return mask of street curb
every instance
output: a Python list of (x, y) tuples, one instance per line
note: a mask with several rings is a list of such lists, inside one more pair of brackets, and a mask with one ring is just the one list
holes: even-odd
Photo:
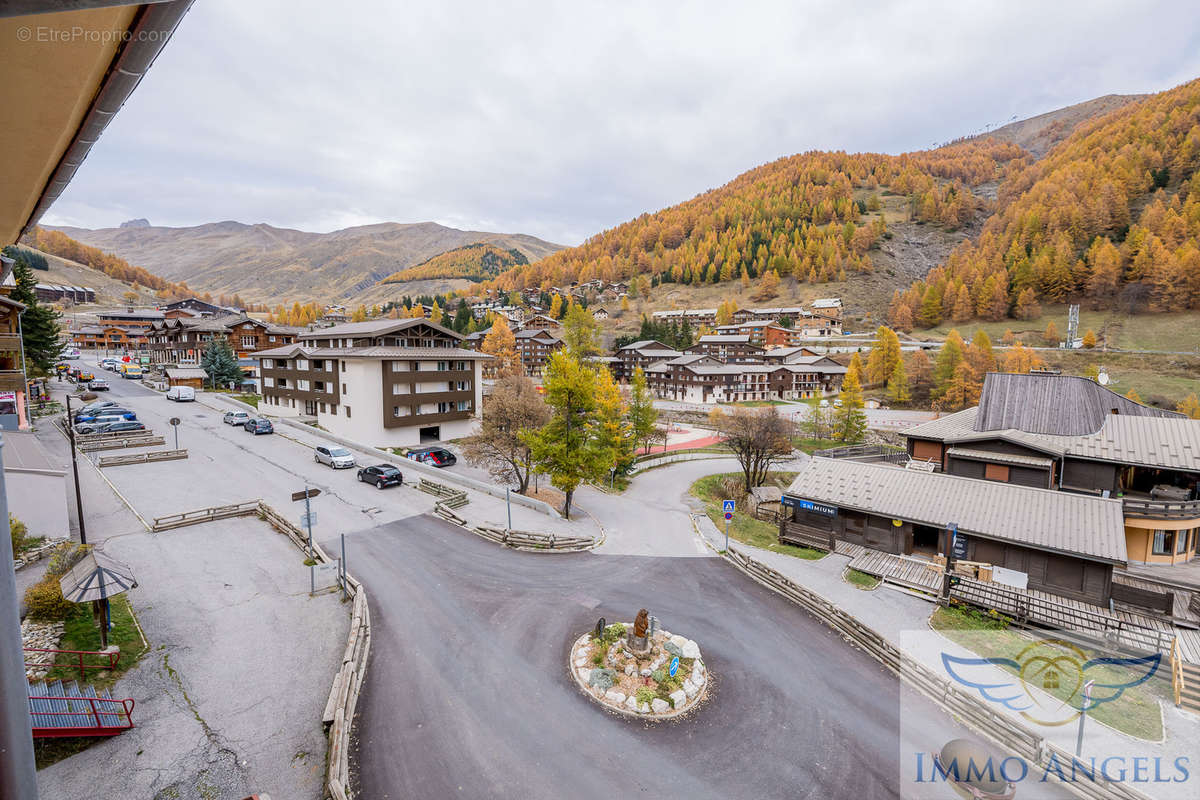
[[(82, 457), (82, 460), (91, 465), (95, 471), (104, 481), (112, 491), (124, 504), (146, 529), (149, 532), (153, 532), (153, 528), (131, 503), (117, 488), (109, 478), (104, 473), (100, 468), (98, 464), (92, 462), (87, 456), (76, 448), (77, 454)], [(60, 434), (70, 443), (70, 438), (60, 425), (54, 425)]]

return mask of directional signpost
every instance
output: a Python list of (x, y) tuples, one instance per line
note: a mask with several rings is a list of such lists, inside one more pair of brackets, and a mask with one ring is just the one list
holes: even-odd
[(178, 450), (178, 427), (181, 421), (179, 417), (173, 417), (168, 420), (169, 424), (173, 427), (174, 431), (175, 449)]
[(723, 507), (725, 522), (725, 551), (728, 552), (729, 546), (729, 525), (735, 509), (735, 500), (723, 500)]
[[(304, 500), (305, 504), (305, 512), (301, 518), (301, 523), (307, 530), (308, 541), (307, 548), (309, 560), (313, 558), (312, 535), (312, 526), (315, 521), (315, 514), (311, 511), (310, 498), (320, 495), (320, 489), (306, 487), (303, 491), (293, 493), (290, 498), (294, 501)], [(310, 569), (310, 591), (315, 592), (315, 578)]]
[(675, 656), (672, 660), (669, 667), (669, 676), (674, 677), (677, 672), (679, 664), (679, 657)]

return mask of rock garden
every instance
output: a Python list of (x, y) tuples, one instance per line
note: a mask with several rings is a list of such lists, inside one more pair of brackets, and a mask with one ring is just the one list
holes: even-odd
[(655, 619), (643, 609), (634, 623), (597, 624), (594, 630), (578, 638), (571, 648), (571, 673), (582, 690), (597, 702), (623, 714), (654, 720), (676, 717), (695, 707), (705, 696), (709, 678), (699, 647), (694, 641), (660, 628)]

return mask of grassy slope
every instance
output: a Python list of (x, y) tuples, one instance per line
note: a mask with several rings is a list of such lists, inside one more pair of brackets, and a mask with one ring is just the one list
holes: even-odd
[[(729, 525), (729, 535), (731, 539), (760, 548), (809, 560), (821, 559), (825, 554), (816, 550), (778, 543), (778, 526), (754, 518), (743, 510), (738, 510)], [(705, 512), (721, 532), (725, 530), (722, 501), (727, 498), (723, 486), (724, 479), (730, 477), (741, 478), (740, 473), (725, 473), (701, 478), (692, 484), (688, 492), (705, 502)], [(771, 472), (768, 481), (776, 479), (787, 482), (796, 475), (791, 472)], [(734, 498), (741, 506), (743, 497)]]

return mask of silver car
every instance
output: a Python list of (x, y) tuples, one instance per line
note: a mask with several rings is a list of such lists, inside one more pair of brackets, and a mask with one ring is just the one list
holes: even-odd
[(251, 415), (245, 411), (229, 411), (224, 414), (223, 419), (223, 423), (231, 425), (244, 426), (245, 423), (251, 419)]
[(328, 465), (336, 469), (349, 468), (356, 466), (355, 458), (349, 450), (343, 447), (317, 446), (314, 451), (314, 461)]

